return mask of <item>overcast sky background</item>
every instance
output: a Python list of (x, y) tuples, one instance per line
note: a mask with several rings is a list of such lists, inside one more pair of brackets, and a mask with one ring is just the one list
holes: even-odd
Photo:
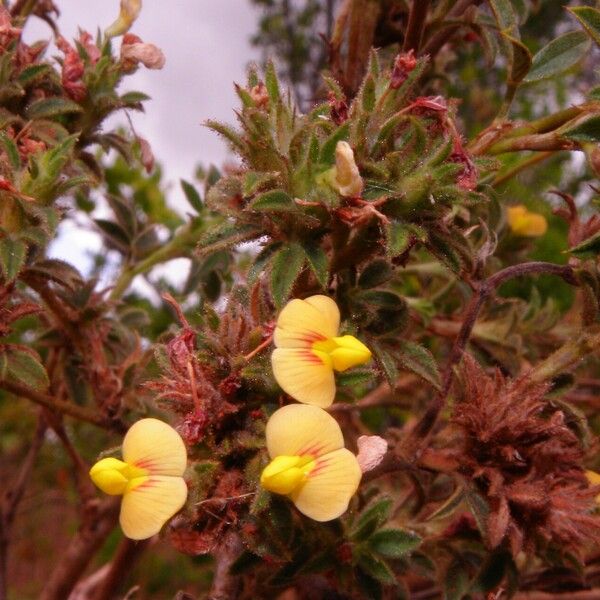
[[(238, 105), (233, 86), (234, 81), (244, 81), (247, 65), (258, 58), (258, 52), (250, 46), (249, 39), (256, 29), (258, 11), (246, 0), (144, 0), (142, 12), (130, 31), (161, 48), (166, 56), (166, 66), (160, 71), (141, 68), (123, 82), (120, 91), (138, 90), (147, 93), (152, 99), (146, 103), (146, 113), (130, 112), (136, 131), (150, 142), (157, 161), (163, 164), (165, 180), (174, 188), (168, 199), (183, 208), (184, 199), (179, 187), (179, 178), (191, 179), (196, 164), (221, 164), (228, 154), (225, 145), (217, 135), (201, 125), (208, 118), (231, 122), (235, 121), (233, 111)], [(95, 35), (98, 27), (103, 30), (115, 20), (119, 12), (119, 0), (58, 0), (62, 13), (58, 21), (62, 35), (70, 41), (77, 36), (79, 26)], [(53, 256), (67, 259), (84, 271), (89, 264), (84, 247), (93, 248), (99, 245), (88, 233), (82, 235), (69, 225), (62, 228), (60, 239), (50, 250)], [(53, 38), (45, 22), (31, 18), (24, 36), (27, 41)], [(118, 123), (126, 124), (125, 115), (115, 118)]]

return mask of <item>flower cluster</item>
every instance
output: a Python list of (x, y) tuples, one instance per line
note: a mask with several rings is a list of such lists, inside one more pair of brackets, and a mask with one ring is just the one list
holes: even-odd
[[(359, 484), (362, 475), (361, 464), (355, 455), (345, 448), (343, 435), (337, 421), (322, 408), (331, 405), (336, 393), (334, 371), (343, 371), (369, 361), (372, 355), (367, 347), (351, 335), (339, 336), (340, 312), (334, 300), (318, 294), (304, 300), (296, 299), (289, 302), (280, 313), (274, 333), (275, 350), (272, 355), (274, 377), (288, 394), (304, 404), (288, 405), (276, 411), (268, 421), (266, 429), (266, 444), (271, 461), (262, 472), (260, 480), (262, 486), (269, 491), (288, 496), (302, 513), (318, 522), (338, 518), (346, 509)], [(156, 534), (169, 519), (183, 507), (187, 497), (187, 487), (183, 477), (187, 459), (184, 442), (178, 433), (168, 425), (156, 419), (142, 419), (130, 428), (123, 442), (123, 461), (113, 457), (100, 459), (90, 470), (90, 475), (95, 484), (108, 495), (123, 495), (120, 519), (121, 526), (126, 536), (132, 539), (144, 539)]]

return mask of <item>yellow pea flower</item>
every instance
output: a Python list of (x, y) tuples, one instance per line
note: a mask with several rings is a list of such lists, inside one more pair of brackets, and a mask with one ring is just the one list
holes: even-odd
[(274, 333), (274, 342), (276, 347), (271, 358), (274, 377), (283, 390), (299, 402), (324, 407), (331, 405), (335, 397), (336, 389), (334, 371), (344, 371), (352, 367), (368, 362), (372, 355), (367, 347), (351, 335), (338, 336), (340, 317), (339, 309), (332, 299), (323, 295), (315, 295), (304, 300), (294, 299), (287, 303), (279, 315)]
[(146, 539), (158, 533), (165, 523), (183, 507), (187, 497), (187, 486), (182, 476), (186, 467), (187, 457), (185, 446), (180, 436), (172, 427), (157, 419), (147, 418), (135, 423), (128, 431), (124, 438), (122, 448), (123, 460), (108, 457), (99, 461), (90, 469), (90, 477), (101, 490), (110, 495), (123, 495), (119, 521), (126, 537), (136, 540)]
[(127, 32), (139, 15), (142, 7), (142, 0), (121, 0), (120, 7), (120, 12), (118, 17), (105, 31), (105, 37), (114, 37), (119, 36)]
[(547, 229), (547, 221), (543, 215), (531, 212), (523, 205), (518, 205), (507, 208), (507, 218), (510, 229), (514, 234), (519, 236), (536, 237), (544, 235)]
[[(600, 486), (600, 474), (594, 471), (588, 470), (585, 473), (589, 483), (592, 486)], [(599, 493), (596, 497), (596, 501), (599, 505), (600, 503), (600, 495)]]
[(321, 522), (337, 518), (347, 510), (350, 499), (357, 490), (362, 474), (357, 458), (344, 447), (344, 440), (340, 427), (334, 418), (322, 409), (314, 406), (292, 404), (277, 410), (268, 421), (266, 428), (266, 444), (271, 461), (261, 474), (261, 485), (266, 489), (279, 494), (287, 495), (304, 515)]

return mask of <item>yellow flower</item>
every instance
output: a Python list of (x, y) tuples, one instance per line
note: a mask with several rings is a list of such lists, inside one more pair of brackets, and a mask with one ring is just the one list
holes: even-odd
[(267, 490), (288, 496), (302, 513), (317, 521), (327, 521), (337, 518), (346, 511), (350, 500), (358, 488), (362, 473), (356, 457), (344, 447), (343, 435), (337, 421), (322, 409), (312, 406), (293, 404), (277, 410), (268, 421), (266, 429), (267, 448), (272, 461), (261, 473), (261, 485)]
[(141, 10), (142, 4), (142, 0), (121, 0), (120, 7), (120, 12), (118, 18), (106, 29), (105, 33), (106, 37), (115, 37), (123, 34), (127, 32), (137, 18)]
[(156, 534), (169, 519), (183, 507), (187, 497), (187, 486), (182, 476), (186, 467), (187, 459), (185, 446), (180, 436), (172, 427), (157, 419), (147, 418), (136, 422), (129, 430), (125, 436), (122, 447), (123, 461), (113, 458), (106, 458), (97, 462), (90, 470), (90, 477), (97, 486), (108, 495), (123, 495), (120, 514), (120, 523), (126, 537), (136, 540), (146, 539)]
[(368, 362), (372, 355), (367, 347), (351, 335), (338, 336), (340, 317), (338, 307), (331, 298), (321, 295), (315, 295), (304, 300), (293, 299), (283, 309), (278, 318), (274, 334), (274, 341), (276, 348), (272, 355), (272, 367), (275, 378), (283, 390), (299, 402), (324, 407), (331, 405), (336, 393), (334, 371), (344, 371), (352, 367)]
[[(587, 478), (590, 485), (591, 486), (600, 486), (600, 474), (590, 470), (587, 470), (585, 474)], [(600, 495), (599, 493), (596, 497), (596, 501), (599, 505), (600, 503)]]
[(537, 237), (544, 235), (547, 229), (547, 221), (543, 215), (531, 212), (524, 205), (518, 205), (507, 208), (507, 215), (508, 223), (512, 232), (516, 235), (520, 236)]
[(358, 168), (356, 164), (352, 148), (346, 141), (339, 141), (336, 146), (335, 157), (336, 157), (335, 176), (336, 187), (341, 195), (349, 197), (359, 197), (362, 193), (364, 185)]

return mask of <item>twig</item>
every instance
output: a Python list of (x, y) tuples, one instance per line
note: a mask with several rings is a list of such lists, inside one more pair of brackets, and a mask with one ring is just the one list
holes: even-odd
[(121, 540), (107, 574), (99, 587), (97, 592), (92, 596), (93, 600), (112, 600), (121, 586), (126, 582), (126, 575), (131, 572), (132, 565), (137, 561), (148, 546), (150, 540), (136, 541), (125, 538)]
[(508, 181), (521, 172), (540, 162), (541, 162), (554, 155), (554, 152), (540, 152), (529, 157), (502, 173), (497, 174), (491, 184), (495, 187), (500, 186)]
[(225, 536), (222, 543), (214, 550), (215, 564), (215, 568), (214, 577), (211, 589), (208, 596), (209, 600), (233, 600), (238, 597), (239, 588), (240, 582), (239, 577), (231, 574), (230, 569), (232, 565), (244, 548), (237, 532), (230, 530)]
[(62, 554), (56, 567), (50, 576), (40, 595), (39, 600), (63, 600), (68, 597), (92, 558), (116, 525), (120, 503), (118, 498), (110, 498), (101, 502), (95, 498), (84, 504), (82, 521), (77, 531), (66, 549)]
[(423, 32), (429, 9), (430, 0), (413, 0), (410, 10), (406, 34), (404, 41), (403, 50), (407, 52), (412, 49), (417, 55), (419, 50)]
[(271, 334), (269, 337), (260, 344), (253, 350), (247, 354), (242, 357), (247, 361), (248, 361), (261, 351), (266, 348), (272, 343), (273, 337)]
[(15, 382), (4, 380), (0, 380), (0, 389), (3, 389), (17, 396), (29, 399), (33, 402), (51, 410), (59, 412), (72, 417), (76, 419), (90, 423), (102, 428), (112, 430), (123, 433), (127, 428), (120, 421), (108, 419), (97, 413), (88, 409), (54, 397)]
[(8, 583), (7, 578), (7, 571), (8, 551), (10, 539), (10, 534), (17, 508), (22, 498), (39, 452), (42, 447), (47, 426), (41, 414), (38, 418), (37, 426), (29, 449), (14, 483), (6, 488), (0, 509), (0, 600), (5, 600), (7, 596)]

